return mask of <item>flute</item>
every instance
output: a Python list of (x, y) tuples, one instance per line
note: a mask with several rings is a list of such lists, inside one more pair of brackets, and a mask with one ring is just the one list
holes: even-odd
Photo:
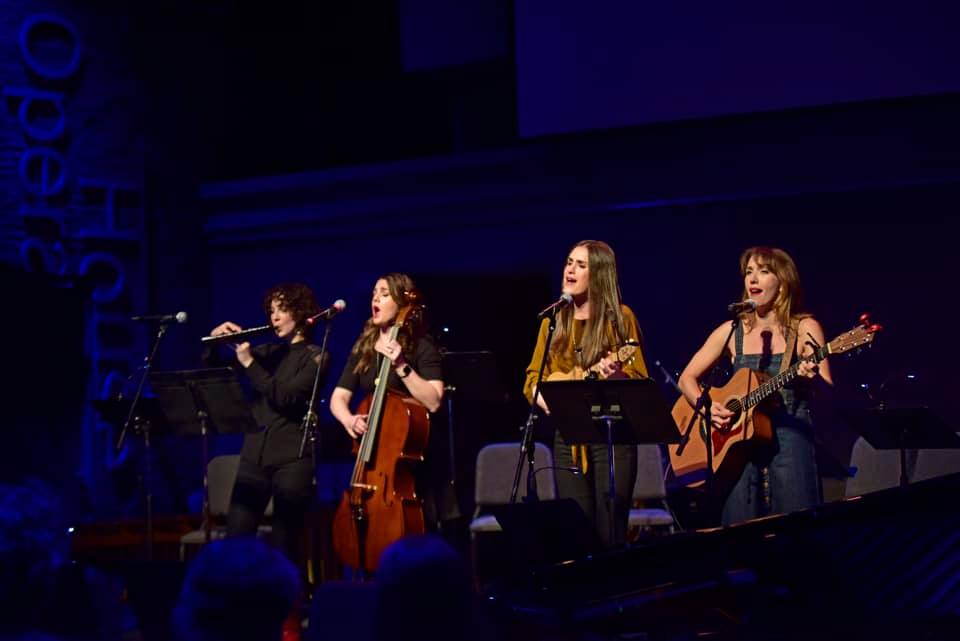
[(201, 343), (206, 344), (225, 342), (242, 342), (253, 336), (273, 331), (275, 330), (271, 324), (242, 330), (237, 332), (227, 333), (216, 336), (205, 336), (201, 338)]

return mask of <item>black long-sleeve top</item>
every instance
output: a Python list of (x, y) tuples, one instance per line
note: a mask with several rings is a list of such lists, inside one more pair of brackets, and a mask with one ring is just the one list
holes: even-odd
[(251, 401), (253, 417), (261, 428), (259, 432), (245, 434), (241, 457), (261, 466), (280, 465), (297, 459), (302, 437), (300, 427), (306, 412), (318, 366), (319, 347), (308, 342), (267, 344), (254, 346), (251, 351), (254, 361), (245, 369), (233, 356), (228, 360), (214, 348), (207, 348), (202, 355), (206, 366), (229, 366), (247, 377), (251, 384), (253, 395)]

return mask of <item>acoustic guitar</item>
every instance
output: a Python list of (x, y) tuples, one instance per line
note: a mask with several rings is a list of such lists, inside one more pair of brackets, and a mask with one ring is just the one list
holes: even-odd
[[(771, 422), (761, 403), (795, 379), (801, 362), (819, 363), (829, 354), (841, 354), (870, 344), (882, 326), (870, 323), (869, 315), (861, 315), (861, 325), (842, 334), (775, 376), (745, 368), (737, 370), (725, 385), (711, 390), (710, 397), (735, 413), (726, 429), (711, 429), (712, 459), (715, 492), (722, 497), (728, 493), (739, 478), (746, 463), (751, 449), (771, 442), (773, 438)], [(706, 430), (699, 416), (687, 439), (667, 446), (675, 478), (683, 485), (694, 487), (704, 484), (707, 469)], [(685, 434), (695, 411), (682, 395), (673, 406), (672, 416), (682, 435)]]

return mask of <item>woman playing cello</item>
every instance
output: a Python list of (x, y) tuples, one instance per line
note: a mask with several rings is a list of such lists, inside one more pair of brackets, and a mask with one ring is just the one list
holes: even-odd
[[(344, 563), (368, 570), (374, 569), (377, 549), (404, 535), (424, 530), (422, 510), (418, 519), (411, 515), (413, 506), (419, 511), (410, 465), (416, 461), (418, 445), (420, 454), (427, 443), (428, 413), (439, 409), (444, 391), (440, 355), (433, 343), (410, 317), (417, 304), (414, 282), (406, 274), (390, 273), (377, 280), (372, 292), (371, 315), (358, 338), (330, 400), (330, 411), (353, 439), (360, 439), (358, 458), (352, 482), (334, 522), (334, 545)], [(355, 411), (349, 406), (357, 390), (373, 395)], [(382, 508), (393, 515), (383, 517), (389, 522), (379, 521), (374, 512)], [(390, 443), (396, 444), (395, 460), (390, 461)], [(395, 517), (405, 522), (397, 525)]]

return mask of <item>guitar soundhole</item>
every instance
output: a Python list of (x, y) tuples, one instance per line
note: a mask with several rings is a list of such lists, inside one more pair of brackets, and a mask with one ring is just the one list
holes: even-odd
[(726, 428), (721, 429), (720, 431), (726, 433), (733, 429), (738, 423), (743, 411), (740, 403), (738, 399), (732, 399), (725, 404), (726, 408), (734, 413), (729, 422)]

